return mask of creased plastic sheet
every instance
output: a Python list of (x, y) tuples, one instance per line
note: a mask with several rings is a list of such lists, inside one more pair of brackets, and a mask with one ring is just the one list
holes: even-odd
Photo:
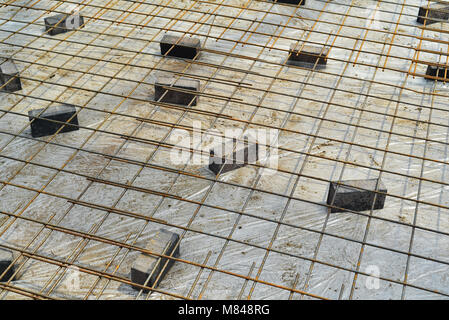
[[(305, 134), (280, 133), (272, 143), (298, 152), (279, 152), (278, 167), (301, 175), (262, 171), (251, 165), (221, 176), (218, 180), (247, 187), (240, 187), (109, 159), (104, 154), (181, 170), (212, 179), (213, 175), (205, 166), (187, 162), (175, 165), (169, 162), (171, 150), (135, 141), (124, 141), (119, 135), (124, 134), (154, 141), (170, 141), (169, 128), (140, 122), (128, 117), (87, 109), (79, 112), (79, 121), (85, 128), (55, 137), (50, 145), (15, 135), (30, 137), (27, 117), (9, 113), (0, 116), (0, 181), (10, 183), (0, 187), (0, 211), (130, 244), (143, 248), (154, 230), (162, 227), (182, 235), (180, 258), (201, 265), (209, 255), (206, 265), (229, 273), (225, 273), (177, 262), (157, 288), (163, 291), (192, 298), (215, 299), (233, 299), (250, 297), (254, 299), (288, 299), (291, 291), (243, 279), (248, 276), (281, 286), (290, 287), (329, 299), (401, 299), (406, 268), (409, 284), (449, 294), (448, 265), (416, 257), (421, 256), (449, 262), (449, 238), (444, 235), (409, 227), (413, 223), (421, 227), (445, 232), (449, 231), (448, 210), (447, 166), (440, 162), (421, 161), (420, 157), (448, 161), (447, 113), (414, 106), (418, 104), (447, 110), (447, 99), (400, 89), (404, 83), (408, 88), (430, 92), (435, 84), (389, 70), (381, 71), (361, 65), (353, 66), (343, 60), (354, 61), (356, 53), (352, 49), (365, 30), (345, 27), (339, 31), (349, 1), (308, 1), (307, 6), (324, 12), (297, 10), (301, 16), (337, 23), (328, 24), (281, 17), (277, 13), (292, 15), (293, 8), (276, 4), (268, 16), (256, 11), (246, 16), (251, 19), (323, 31), (322, 35), (286, 28), (282, 36), (328, 44), (335, 41), (325, 74), (284, 66), (280, 75), (301, 82), (274, 81), (270, 90), (290, 95), (255, 95), (252, 90), (242, 89), (233, 96), (248, 104), (200, 98), (209, 111), (218, 112), (225, 106), (226, 115), (299, 131)], [(231, 123), (211, 117), (167, 111), (145, 102), (118, 98), (110, 93), (150, 99), (155, 73), (136, 67), (121, 68), (116, 62), (152, 67), (161, 59), (144, 53), (158, 53), (158, 43), (132, 41), (103, 36), (97, 41), (115, 48), (88, 47), (58, 42), (53, 53), (38, 51), (56, 44), (42, 39), (29, 45), (30, 39), (17, 33), (5, 43), (28, 47), (2, 46), (1, 55), (15, 54), (26, 77), (86, 88), (99, 90), (103, 93), (69, 89), (52, 84), (23, 80), (23, 93), (46, 99), (54, 99), (101, 110), (187, 125), (199, 120), (204, 129), (214, 128), (222, 133)], [(126, 278), (139, 252), (57, 231), (44, 225), (2, 214), (0, 244)], [(138, 293), (126, 284), (22, 256), (17, 263), (25, 262), (14, 285), (64, 298), (135, 299)], [(345, 212), (329, 215), (325, 206), (328, 185), (324, 180), (376, 178), (380, 169), (381, 177), (390, 194), (383, 210), (360, 215)], [(274, 76), (283, 60), (287, 52), (239, 45), (231, 52), (261, 58), (258, 62), (231, 57), (225, 60), (226, 66), (254, 71), (243, 78), (255, 88), (266, 89), (270, 84), (260, 74)], [(47, 105), (45, 100), (2, 94), (2, 108), (26, 115), (29, 110)], [(223, 37), (231, 41), (208, 39), (204, 47), (227, 51), (251, 34), (228, 30)], [(164, 220), (178, 228), (68, 202), (67, 198)], [(157, 40), (163, 36), (155, 29), (131, 30), (127, 25), (113, 25), (108, 32)], [(2, 39), (24, 25), (26, 34), (42, 35), (43, 26), (6, 22), (3, 18), (0, 33)], [(262, 32), (250, 36), (248, 43), (267, 43), (270, 37), (263, 35), (282, 31), (272, 25), (255, 23), (250, 29)], [(169, 194), (174, 198), (90, 181), (86, 176)], [(233, 94), (233, 87), (201, 81), (207, 93)], [(406, 287), (405, 299), (442, 297), (428, 291)], [(355, 276), (355, 270), (369, 273), (377, 269), (380, 276), (394, 281), (380, 280), (378, 288), (369, 287), (373, 280), (363, 275)], [(357, 59), (367, 64), (381, 65), (386, 61), (377, 55), (362, 52)], [(44, 12), (20, 10), (14, 20), (31, 21)], [(68, 38), (87, 44), (95, 35), (77, 32)], [(188, 70), (197, 75), (211, 76), (212, 68), (193, 66)], [(57, 54), (56, 51), (75, 54), (81, 50), (85, 56), (110, 61), (103, 62)], [(384, 52), (384, 45), (365, 42), (363, 51)], [(82, 76), (58, 68), (63, 65), (84, 71), (91, 67), (91, 74)], [(162, 67), (181, 72), (186, 65), (167, 60)], [(225, 57), (202, 54), (201, 61), (220, 64)], [(250, 103), (274, 107), (279, 111), (262, 110), (254, 116)], [(401, 22), (413, 24), (415, 11), (407, 7)], [(197, 33), (219, 36), (223, 29), (202, 27)], [(405, 60), (392, 59), (386, 64), (403, 70), (408, 67)], [(414, 50), (393, 48), (396, 55), (413, 58)], [(146, 82), (134, 89), (136, 83), (109, 79), (118, 73), (121, 78)], [(280, 37), (274, 47), (287, 49), (292, 41)], [(5, 19), (15, 13), (17, 8), (7, 6), (0, 11)], [(98, 20), (86, 25), (85, 30), (100, 30), (102, 22)], [(12, 292), (0, 291), (3, 299), (25, 298)], [(174, 299), (168, 295), (153, 291), (149, 299)], [(132, 44), (143, 53), (136, 56), (123, 50)], [(231, 20), (216, 16), (214, 23), (224, 27)], [(233, 71), (220, 71), (221, 78), (236, 79)], [(190, 24), (177, 22), (171, 30), (185, 30)], [(364, 25), (359, 19), (348, 17), (345, 24)], [(420, 30), (410, 25), (405, 32), (418, 36)], [(382, 35), (372, 31), (367, 37), (387, 41)], [(238, 21), (233, 25), (245, 30), (251, 23)], [(358, 1), (359, 6), (373, 7), (375, 1)], [(36, 6), (47, 8), (56, 1), (41, 1)], [(87, 128), (100, 129), (116, 134), (94, 133)], [(252, 7), (266, 9), (267, 3), (251, 3)], [(92, 15), (99, 10), (88, 6), (85, 14)], [(407, 45), (417, 39), (395, 39)], [(153, 25), (167, 23), (161, 18), (154, 18)], [(362, 15), (365, 11), (352, 8), (350, 13)], [(116, 18), (118, 13), (110, 11), (104, 17)], [(113, 8), (122, 9), (123, 2), (116, 1)], [(312, 297), (294, 293), (293, 299)], [(340, 106), (362, 107), (364, 112)], [(415, 203), (416, 199), (441, 207)], [(403, 117), (394, 119), (374, 112)], [(316, 101), (333, 101), (338, 107)], [(281, 111), (294, 111), (305, 116), (293, 115)], [(429, 119), (442, 126), (426, 124)], [(335, 138), (355, 145), (337, 143)], [(138, 8), (144, 13), (151, 5)], [(36, 165), (23, 163), (31, 158)], [(411, 238), (413, 256), (409, 257)], [(66, 3), (59, 10), (70, 9)], [(390, 130), (403, 135), (389, 135)], [(307, 153), (328, 158), (310, 157)], [(268, 194), (250, 188), (273, 192)], [(338, 17), (327, 12), (342, 13)], [(437, 85), (444, 93), (445, 85)]]

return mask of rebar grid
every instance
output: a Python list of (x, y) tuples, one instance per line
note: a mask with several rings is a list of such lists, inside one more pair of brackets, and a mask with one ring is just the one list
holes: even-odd
[[(334, 1), (308, 0), (304, 7), (256, 0), (228, 1), (70, 1), (6, 1), (0, 8), (1, 57), (12, 57), (19, 67), (23, 90), (11, 93), (2, 92), (0, 123), (0, 198), (0, 247), (15, 252), (16, 281), (0, 282), (1, 298), (75, 299), (246, 299), (279, 298), (283, 299), (442, 298), (449, 297), (447, 273), (449, 269), (448, 222), (448, 127), (445, 82), (423, 80), (426, 66), (447, 64), (449, 40), (445, 22), (430, 26), (416, 24), (417, 9), (429, 1)], [(208, 156), (202, 145), (180, 146), (172, 139), (177, 130), (221, 138), (226, 128), (277, 130), (275, 140), (264, 144), (279, 154), (277, 168), (271, 168), (263, 160), (230, 173), (214, 175), (193, 161), (196, 155)], [(143, 249), (151, 231), (163, 227), (180, 234), (181, 257), (166, 257), (177, 262), (158, 287), (142, 286), (147, 292), (130, 289), (129, 269), (134, 259)], [(388, 189), (385, 209), (377, 211), (329, 213), (334, 204), (326, 204), (328, 182), (355, 178), (382, 178)], [(48, 107), (57, 102), (78, 105), (79, 131), (41, 138), (31, 138), (27, 110)], [(174, 85), (180, 76), (201, 81), (198, 105), (180, 106), (150, 99), (156, 72), (165, 72), (174, 76)], [(307, 68), (287, 65), (290, 43), (329, 45), (327, 69)], [(160, 55), (159, 41), (166, 32), (183, 37), (197, 36), (202, 40), (201, 54), (191, 60), (173, 59)], [(50, 37), (44, 30), (43, 18), (52, 14), (68, 13), (76, 7), (85, 18), (84, 28)], [(380, 289), (367, 288), (371, 266), (379, 267)], [(169, 161), (172, 150), (189, 151), (189, 159), (180, 164)], [(67, 283), (75, 267), (80, 283), (69, 291)], [(201, 122), (203, 128), (196, 130), (192, 121)]]

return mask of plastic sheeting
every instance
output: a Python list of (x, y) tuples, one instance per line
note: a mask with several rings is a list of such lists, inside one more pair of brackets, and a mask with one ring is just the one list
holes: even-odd
[[(366, 65), (384, 65), (390, 39), (376, 30), (394, 29), (398, 15), (382, 16), (391, 23), (375, 23), (366, 36), (379, 42), (360, 41), (367, 29), (349, 27), (367, 25), (360, 19), (344, 16), (350, 1), (326, 2), (309, 0), (306, 7), (324, 11), (297, 10), (302, 17), (321, 20), (314, 26), (313, 21), (282, 17), (275, 13), (292, 14), (292, 7), (275, 5), (270, 14), (245, 12), (232, 26), (288, 37), (333, 45), (325, 74), (283, 66), (279, 76), (308, 84), (277, 80), (272, 83), (262, 76), (278, 75), (279, 67), (268, 62), (283, 62), (287, 53), (248, 45), (234, 47), (236, 41), (272, 45), (274, 37), (227, 30), (223, 40), (207, 39), (205, 47), (263, 59), (254, 63), (250, 60), (202, 53), (202, 61), (255, 72), (237, 76), (253, 87), (286, 94), (257, 95), (250, 89), (239, 89), (234, 95), (245, 103), (226, 102), (201, 96), (201, 106), (208, 111), (225, 113), (237, 118), (299, 131), (304, 134), (281, 132), (275, 141), (280, 147), (346, 161), (351, 164), (307, 156), (303, 153), (279, 152), (279, 168), (304, 175), (298, 180), (296, 175), (280, 173), (270, 175), (250, 166), (222, 175), (218, 180), (272, 192), (276, 195), (108, 159), (97, 152), (182, 170), (210, 178), (214, 175), (203, 166), (190, 163), (175, 165), (169, 162), (170, 150), (135, 141), (126, 141), (116, 135), (83, 129), (55, 137), (51, 145), (10, 134), (30, 135), (27, 117), (9, 113), (0, 115), (0, 180), (11, 182), (0, 187), (0, 210), (143, 247), (159, 224), (70, 203), (64, 197), (132, 212), (164, 220), (171, 224), (200, 231), (204, 234), (173, 227), (167, 228), (182, 235), (180, 258), (202, 264), (209, 253), (208, 266), (246, 276), (254, 264), (253, 277), (290, 288), (298, 275), (297, 289), (327, 298), (358, 299), (400, 299), (404, 288), (396, 282), (380, 280), (378, 289), (370, 287), (368, 278), (353, 272), (378, 270), (381, 277), (402, 282), (407, 268), (408, 283), (449, 294), (449, 265), (407, 256), (413, 232), (412, 254), (449, 262), (449, 238), (444, 235), (412, 228), (409, 224), (444, 232), (449, 231), (448, 212), (447, 164), (422, 160), (418, 157), (448, 161), (447, 97), (418, 93), (431, 91), (436, 84), (387, 69), (383, 72)], [(117, 97), (109, 94), (129, 95), (143, 100), (152, 97), (155, 74), (148, 69), (160, 62), (160, 67), (183, 72), (186, 64), (146, 54), (158, 52), (158, 44), (147, 40), (161, 38), (163, 33), (151, 27), (136, 29), (124, 24), (111, 25), (101, 20), (88, 22), (84, 30), (111, 33), (125, 38), (78, 32), (57, 37), (53, 40), (32, 38), (24, 34), (41, 36), (44, 26), (17, 22), (31, 22), (45, 12), (8, 6), (1, 9), (0, 39), (11, 35), (1, 48), (1, 55), (14, 55), (24, 76), (54, 84), (23, 80), (23, 93), (34, 98), (2, 93), (2, 109), (26, 115), (29, 110), (47, 106), (45, 99), (64, 101), (100, 110), (83, 109), (79, 115), (80, 124), (86, 127), (158, 141), (170, 141), (169, 128), (140, 122), (124, 116), (106, 114), (103, 110), (185, 125), (200, 121), (204, 129), (224, 130), (237, 124), (216, 117), (169, 112), (150, 103)], [(52, 230), (40, 224), (1, 215), (0, 240), (2, 244), (30, 251), (127, 278), (137, 252)], [(99, 299), (134, 299), (138, 293), (128, 285), (21, 256), (18, 262), (25, 262), (14, 285), (61, 297)], [(159, 289), (180, 295), (206, 299), (234, 299), (251, 294), (251, 299), (287, 299), (290, 291), (250, 281), (246, 286), (243, 278), (208, 270), (177, 262), (166, 276)], [(323, 204), (327, 196), (327, 183), (310, 177), (332, 180), (375, 178), (382, 167), (381, 177), (392, 197), (388, 197), (384, 209), (373, 213), (374, 218), (342, 212), (329, 215)], [(88, 181), (86, 175), (204, 202), (206, 206)], [(393, 41), (408, 47), (391, 49), (395, 56), (413, 59), (417, 38), (398, 36)], [(351, 8), (350, 14), (376, 16), (375, 1), (354, 1), (359, 8)], [(206, 93), (232, 94), (234, 86), (202, 82)], [(404, 294), (406, 299), (442, 297), (427, 291), (407, 287)], [(195, 65), (186, 68), (195, 75), (212, 76), (216, 69)], [(386, 62), (387, 67), (408, 70), (408, 61), (391, 57)], [(196, 33), (218, 37), (224, 28), (203, 26)], [(414, 24), (415, 9), (406, 6), (400, 23)], [(277, 28), (259, 21), (296, 26), (324, 33)], [(421, 31), (414, 26), (400, 26), (405, 33), (418, 37)], [(105, 18), (119, 20), (121, 12), (110, 10), (100, 15)], [(209, 20), (218, 26), (226, 26), (231, 20), (218, 16)], [(235, 72), (219, 70), (217, 76), (236, 81)], [(291, 41), (279, 37), (274, 47), (288, 49)], [(192, 24), (177, 21), (170, 29), (184, 31)], [(165, 26), (168, 20), (156, 16), (151, 22), (152, 26)], [(47, 9), (57, 1), (40, 1), (34, 8)], [(273, 107), (278, 111), (261, 109), (255, 113), (250, 103)], [(81, 9), (88, 15), (101, 14), (99, 8), (89, 7)], [(113, 8), (123, 10), (132, 4), (115, 0)], [(144, 22), (146, 17), (131, 14), (125, 21)], [(2, 298), (24, 298), (11, 292), (0, 291)], [(149, 299), (173, 299), (167, 295), (153, 292)], [(146, 3), (135, 10), (146, 13), (155, 6)], [(381, 9), (400, 12), (400, 5), (389, 4)], [(357, 53), (351, 48), (362, 49), (356, 67), (346, 61), (355, 61)], [(268, 4), (253, 2), (251, 8), (267, 9)], [(164, 16), (177, 16), (177, 10), (165, 9)], [(220, 9), (221, 14), (238, 14), (238, 10)], [(88, 46), (61, 41), (65, 36)], [(69, 4), (58, 2), (60, 11), (69, 10)], [(199, 14), (187, 13), (186, 19), (201, 19)], [(61, 67), (74, 68), (87, 74), (64, 71)], [(417, 205), (415, 199), (441, 206)], [(247, 215), (216, 209), (212, 206), (243, 212)], [(127, 53), (126, 48), (141, 50), (142, 54)], [(196, 4), (204, 12), (212, 5)], [(437, 84), (437, 91), (445, 93), (445, 85)], [(123, 68), (115, 62), (137, 65)], [(182, 7), (192, 4), (186, 0), (177, 4)], [(130, 36), (146, 39), (139, 41), (126, 39)], [(111, 80), (112, 75), (131, 80)], [(335, 138), (355, 145), (336, 143)], [(31, 158), (35, 165), (20, 162)], [(293, 111), (304, 115), (290, 115), (284, 111)], [(402, 85), (418, 91), (401, 90)], [(341, 106), (363, 108), (364, 112)], [(23, 27), (22, 34), (10, 34)], [(132, 81), (148, 82), (137, 86)], [(4, 20), (16, 14), (12, 22)]]

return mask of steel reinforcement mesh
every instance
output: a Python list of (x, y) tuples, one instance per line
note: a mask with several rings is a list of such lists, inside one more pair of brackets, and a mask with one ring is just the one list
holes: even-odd
[[(425, 78), (428, 65), (447, 65), (449, 56), (449, 26), (444, 19), (430, 25), (417, 23), (418, 9), (430, 1), (310, 0), (298, 5), (256, 0), (58, 1), (43, 0), (3, 1), (0, 5), (0, 57), (13, 59), (19, 71), (23, 90), (0, 93), (0, 248), (14, 252), (9, 267), (15, 274), (0, 283), (1, 299), (446, 299), (449, 295), (449, 112), (446, 74)], [(175, 262), (158, 285), (133, 289), (129, 274), (134, 260), (142, 253), (155, 230), (163, 228), (180, 235), (179, 257), (159, 255)], [(248, 131), (266, 132), (265, 157), (236, 170), (216, 175), (206, 168), (212, 139), (228, 139), (231, 128), (240, 142)], [(329, 212), (333, 205), (326, 202), (330, 181), (380, 178), (387, 188), (385, 206), (380, 210)], [(76, 104), (80, 130), (36, 138), (31, 135), (29, 111), (63, 103)], [(176, 81), (180, 78), (199, 81), (198, 104), (178, 105), (154, 99), (154, 82), (162, 72)], [(175, 59), (161, 53), (160, 42), (164, 34), (200, 39), (201, 47), (194, 59)], [(311, 44), (328, 47), (326, 67), (288, 65), (291, 44)], [(45, 30), (44, 17), (77, 11), (85, 18), (81, 28), (52, 36)]]

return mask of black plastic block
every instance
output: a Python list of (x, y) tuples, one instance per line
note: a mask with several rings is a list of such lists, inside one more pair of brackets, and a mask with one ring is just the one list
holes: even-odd
[(167, 56), (177, 57), (181, 58), (192, 59), (198, 54), (201, 44), (200, 40), (197, 38), (192, 38), (188, 36), (179, 37), (170, 35), (164, 35), (160, 43), (161, 53), (164, 56), (167, 52)]
[[(429, 6), (421, 6), (419, 9), (418, 13), (417, 22), (423, 24), (426, 22), (426, 26), (427, 25), (439, 22), (444, 22), (444, 20), (448, 20), (449, 18), (449, 5), (447, 4), (437, 3), (439, 4), (433, 4)], [(426, 15), (427, 13), (427, 17), (426, 19)]]
[[(343, 209), (331, 208), (331, 212), (342, 212), (346, 209), (354, 211), (360, 211), (371, 210), (374, 201), (377, 179), (365, 179), (363, 180), (353, 180), (341, 181), (342, 185), (338, 185), (338, 182), (330, 182), (330, 186), (328, 195), (327, 204), (341, 208)], [(377, 193), (376, 199), (373, 210), (383, 209), (386, 197), (386, 194)], [(379, 181), (378, 192), (387, 193), (387, 190), (382, 181)], [(358, 188), (362, 188), (366, 190), (356, 189)]]
[(327, 47), (321, 45), (297, 44), (292, 44), (289, 50), (289, 57), (287, 63), (288, 64), (307, 67), (312, 67), (316, 64), (321, 67), (324, 67), (327, 63), (327, 57), (329, 50)]
[[(198, 80), (195, 80), (181, 77), (177, 79), (174, 77), (167, 77), (159, 76), (155, 83), (155, 93), (154, 100), (162, 102), (175, 104), (182, 105), (187, 105), (196, 106), (198, 98), (194, 92), (198, 92), (200, 83)], [(192, 92), (185, 92), (184, 90), (194, 91)]]
[[(145, 285), (150, 287), (154, 285), (156, 287), (164, 277), (174, 263), (174, 260), (149, 254), (141, 253), (134, 262), (131, 268), (131, 281), (141, 285)], [(168, 231), (160, 228), (148, 243), (145, 249), (158, 254), (175, 257), (179, 257), (179, 245), (175, 248), (179, 241), (179, 235)], [(136, 290), (141, 290), (141, 287), (133, 286)], [(161, 274), (162, 268), (165, 266), (165, 269)], [(165, 265), (168, 259), (169, 261), (166, 267)]]
[(46, 32), (47, 30), (49, 35), (54, 35), (71, 31), (83, 27), (84, 23), (84, 17), (79, 14), (58, 14), (53, 16), (44, 18)]
[[(429, 80), (448, 81), (449, 79), (449, 70), (448, 66), (447, 66), (428, 65), (425, 78)], [(430, 76), (434, 77), (438, 77), (438, 79), (428, 77)]]
[[(215, 151), (213, 150), (210, 151), (210, 158), (209, 169), (216, 174), (221, 173), (225, 173), (245, 166), (248, 164), (253, 163), (257, 161), (259, 157), (259, 148), (258, 143), (249, 143), (245, 140), (243, 148), (236, 150), (232, 155), (232, 157), (221, 156), (217, 156)], [(235, 139), (234, 144), (235, 146)]]
[(304, 5), (305, 5), (306, 1), (306, 0), (278, 0), (277, 3), (283, 3), (292, 4), (299, 5), (297, 4)]
[(2, 89), (2, 91), (14, 92), (22, 89), (21, 82), (18, 70), (12, 59), (0, 59), (0, 85), (7, 83)]
[[(55, 133), (63, 126), (65, 126), (58, 132), (60, 133), (74, 131), (79, 129), (75, 106), (66, 104), (58, 106), (50, 107), (47, 109), (35, 109), (28, 112), (30, 122), (33, 118), (34, 120), (31, 124), (31, 132), (33, 137), (39, 137), (51, 135)], [(66, 123), (66, 124), (50, 121), (48, 120), (54, 120)], [(42, 114), (40, 113), (45, 110)]]
[[(4, 249), (0, 249), (0, 276), (5, 272), (5, 271), (13, 262), (13, 254), (11, 251)], [(12, 266), (5, 274), (4, 276), (0, 278), (0, 282), (5, 282), (9, 280), (15, 280), (10, 278), (14, 275), (14, 266)]]

